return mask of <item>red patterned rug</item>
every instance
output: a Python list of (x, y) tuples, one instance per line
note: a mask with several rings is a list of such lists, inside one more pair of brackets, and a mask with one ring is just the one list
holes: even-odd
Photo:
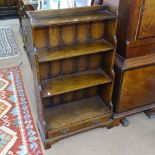
[(43, 154), (37, 132), (35, 127), (30, 108), (27, 96), (24, 87), (20, 71), (18, 67), (11, 67), (13, 68), (9, 68), (0, 70), (0, 155), (43, 155)]

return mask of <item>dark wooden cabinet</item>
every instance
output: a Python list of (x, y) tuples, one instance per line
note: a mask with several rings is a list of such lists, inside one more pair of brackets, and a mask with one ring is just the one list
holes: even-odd
[(17, 13), (17, 4), (18, 0), (0, 0), (0, 18), (1, 16), (16, 15)]
[(155, 47), (155, 12), (153, 11), (155, 8), (155, 0), (120, 0), (118, 11), (119, 13), (118, 21), (117, 38), (117, 52), (115, 62), (115, 80), (113, 96), (114, 114), (114, 118), (122, 119), (125, 116), (146, 110), (155, 107)]
[(116, 14), (110, 11), (111, 9), (106, 6), (91, 6), (89, 7), (76, 8), (42, 11), (34, 11), (28, 12), (27, 24), (28, 26), (28, 48), (30, 52), (30, 56), (34, 75), (38, 115), (38, 125), (45, 147), (50, 147), (51, 144), (63, 138), (77, 133), (101, 126), (112, 127), (112, 122), (111, 118), (112, 114), (112, 106), (111, 101), (114, 76), (113, 66), (114, 62), (115, 48), (116, 40), (115, 40)]

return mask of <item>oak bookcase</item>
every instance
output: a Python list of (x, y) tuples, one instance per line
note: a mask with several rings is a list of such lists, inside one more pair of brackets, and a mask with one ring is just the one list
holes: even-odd
[(28, 40), (27, 47), (29, 51), (32, 68), (34, 76), (38, 114), (38, 125), (45, 148), (47, 148), (57, 141), (65, 137), (84, 131), (101, 126), (112, 127), (112, 122), (111, 118), (112, 114), (112, 107), (111, 100), (114, 76), (113, 66), (114, 62), (116, 40), (115, 36), (116, 22), (117, 17), (115, 12), (110, 11), (114, 9), (104, 6), (91, 6), (87, 7), (40, 11), (33, 11), (27, 12), (28, 16), (27, 20), (28, 30)]

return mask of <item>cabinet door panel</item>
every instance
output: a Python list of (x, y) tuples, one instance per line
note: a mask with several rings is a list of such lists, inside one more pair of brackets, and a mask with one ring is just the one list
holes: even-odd
[(144, 0), (144, 3), (142, 8), (141, 17), (140, 25), (139, 30), (138, 38), (141, 39), (155, 36), (155, 0)]
[(135, 109), (136, 108), (151, 104), (155, 102), (155, 65), (151, 65), (153, 66), (148, 66), (131, 70), (124, 72), (122, 87), (122, 89), (120, 98), (120, 102), (118, 112), (124, 112)]

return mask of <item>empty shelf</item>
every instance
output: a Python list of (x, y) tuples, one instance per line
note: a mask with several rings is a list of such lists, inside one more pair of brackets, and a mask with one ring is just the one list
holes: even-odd
[(110, 111), (106, 106), (102, 100), (99, 96), (95, 96), (89, 98), (83, 99), (66, 104), (50, 108), (46, 109), (45, 110), (45, 119), (49, 130), (55, 129), (58, 128), (65, 126), (82, 121), (83, 121), (94, 118), (99, 116), (106, 115), (107, 117), (108, 113), (110, 117)]
[(65, 47), (61, 49), (55, 50), (51, 51), (47, 49), (48, 50), (38, 52), (38, 61), (40, 62), (44, 62), (56, 60), (67, 58), (79, 56), (84, 55), (96, 53), (108, 51), (113, 49), (113, 46), (105, 41), (103, 40), (101, 41), (99, 41), (93, 42), (89, 44), (88, 43), (82, 44), (77, 45), (76, 47), (72, 46)]
[(43, 89), (41, 93), (42, 97), (48, 97), (73, 91), (90, 87), (94, 86), (111, 82), (111, 78), (105, 74), (106, 73), (102, 71), (104, 70), (99, 69), (98, 70), (82, 72), (83, 73), (74, 74), (61, 77), (61, 78), (44, 81), (42, 83), (42, 87)]

